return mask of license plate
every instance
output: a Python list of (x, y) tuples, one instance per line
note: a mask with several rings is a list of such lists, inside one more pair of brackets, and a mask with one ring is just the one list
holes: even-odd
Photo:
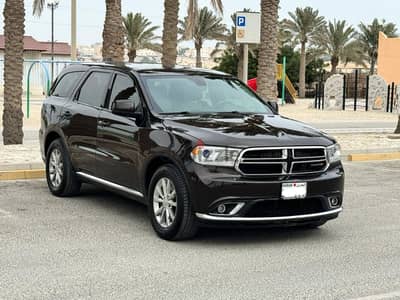
[(282, 183), (282, 190), (281, 195), (282, 199), (286, 200), (295, 199), (302, 199), (306, 198), (307, 194), (307, 183)]

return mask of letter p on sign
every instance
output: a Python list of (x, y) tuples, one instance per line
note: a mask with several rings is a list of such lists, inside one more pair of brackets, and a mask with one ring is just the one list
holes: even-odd
[(246, 25), (246, 17), (244, 16), (237, 16), (237, 27), (245, 27)]

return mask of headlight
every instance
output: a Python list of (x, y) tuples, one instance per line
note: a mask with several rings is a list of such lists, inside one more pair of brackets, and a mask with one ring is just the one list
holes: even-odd
[(332, 163), (337, 162), (341, 160), (341, 149), (339, 144), (337, 144), (327, 147), (327, 156), (329, 163)]
[(201, 145), (196, 147), (192, 150), (191, 155), (192, 159), (198, 164), (215, 166), (232, 167), (234, 166), (237, 159), (241, 150), (241, 149), (218, 147)]

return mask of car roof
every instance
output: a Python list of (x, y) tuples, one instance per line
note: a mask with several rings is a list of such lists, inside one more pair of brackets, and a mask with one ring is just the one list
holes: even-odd
[(195, 75), (193, 74), (207, 75), (231, 76), (231, 75), (219, 71), (207, 69), (181, 66), (176, 66), (173, 68), (166, 69), (160, 64), (136, 63), (73, 63), (68, 67), (69, 71), (74, 70), (72, 69), (79, 70), (86, 69), (92, 67), (106, 68), (115, 69), (119, 69), (125, 71), (133, 71), (138, 73), (147, 74), (160, 74), (171, 73), (178, 74), (176, 73), (184, 74), (188, 74)]

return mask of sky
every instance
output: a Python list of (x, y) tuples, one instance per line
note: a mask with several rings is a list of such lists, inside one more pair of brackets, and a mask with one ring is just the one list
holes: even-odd
[[(350, 24), (357, 25), (361, 22), (370, 22), (374, 17), (396, 23), (400, 30), (400, 0), (336, 0), (332, 1), (322, 0), (281, 0), (280, 5), (280, 18), (284, 18), (288, 16), (288, 12), (293, 11), (298, 7), (310, 6), (320, 11), (320, 15), (326, 16), (327, 20), (340, 19), (347, 20)], [(105, 13), (105, 0), (77, 0), (78, 8), (78, 45), (88, 45), (102, 41), (102, 30)], [(36, 39), (45, 41), (51, 39), (51, 16), (50, 12), (46, 7), (41, 18), (32, 16), (32, 6), (33, 0), (25, 0), (26, 14), (26, 35), (31, 35)], [(129, 12), (140, 12), (152, 21), (154, 25), (162, 26), (163, 16), (163, 0), (122, 0), (123, 15)], [(70, 0), (60, 0), (60, 4), (55, 14), (55, 40), (70, 42)], [(231, 25), (230, 15), (245, 8), (249, 8), (255, 11), (259, 11), (260, 0), (223, 0), (225, 9), (223, 17), (226, 23)], [(181, 0), (180, 11), (180, 17), (184, 18), (186, 11), (187, 0)], [(209, 6), (210, 0), (198, 0), (201, 6)], [(0, 0), (0, 7), (3, 11), (5, 0)], [(0, 18), (0, 22), (3, 23), (3, 16), (1, 13)], [(161, 35), (161, 28), (158, 33)], [(2, 25), (0, 31), (2, 32)]]

